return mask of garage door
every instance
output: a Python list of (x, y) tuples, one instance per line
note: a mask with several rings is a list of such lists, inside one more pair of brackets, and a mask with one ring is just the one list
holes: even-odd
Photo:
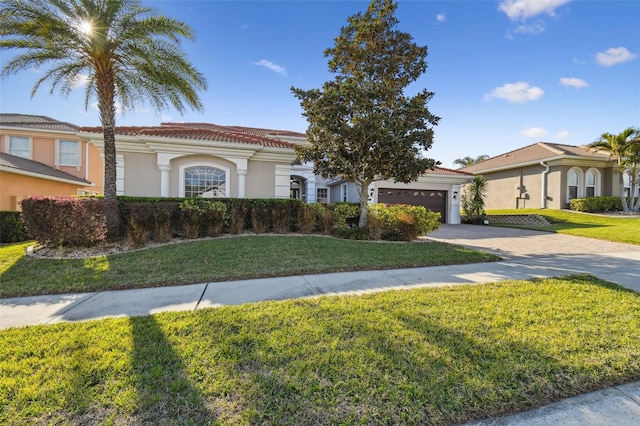
[(378, 193), (378, 202), (390, 204), (405, 204), (423, 206), (432, 211), (441, 213), (441, 217), (440, 221), (444, 223), (446, 218), (446, 209), (447, 191), (437, 190), (407, 189), (379, 188)]

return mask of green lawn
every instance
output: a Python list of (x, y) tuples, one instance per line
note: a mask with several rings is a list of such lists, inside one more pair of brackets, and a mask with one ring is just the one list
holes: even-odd
[(55, 260), (26, 257), (24, 250), (29, 243), (0, 246), (0, 297), (5, 297), (161, 286), (265, 277), (357, 270), (368, 270), (470, 263), (498, 260), (496, 256), (456, 246), (433, 242), (418, 242), (406, 243), (355, 241), (317, 236), (244, 236), (187, 242), (122, 254), (80, 259)]
[(640, 295), (589, 276), (576, 276), (564, 278), (385, 292), (360, 296), (332, 297), (260, 303), (191, 312), (0, 330), (0, 424), (218, 424), (222, 425), (267, 424), (307, 425), (314, 424), (451, 424), (523, 410), (599, 388), (640, 379)]
[(488, 210), (486, 214), (537, 214), (544, 217), (553, 224), (544, 227), (507, 225), (499, 225), (503, 226), (516, 227), (561, 233), (571, 235), (640, 245), (640, 218), (636, 217), (631, 218), (603, 216), (565, 210), (539, 209), (515, 209), (511, 210)]

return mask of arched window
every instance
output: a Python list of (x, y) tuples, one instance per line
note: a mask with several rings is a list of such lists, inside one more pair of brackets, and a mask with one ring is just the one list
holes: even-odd
[(578, 170), (574, 169), (570, 169), (567, 174), (567, 196), (568, 200), (575, 199), (573, 198), (578, 198), (579, 180), (579, 176)]
[(598, 171), (594, 169), (589, 169), (585, 175), (585, 196), (589, 197), (600, 196), (600, 176)]
[(214, 198), (227, 196), (227, 172), (219, 168), (207, 165), (198, 165), (184, 168), (184, 184), (183, 188), (184, 192), (184, 197), (191, 197)]

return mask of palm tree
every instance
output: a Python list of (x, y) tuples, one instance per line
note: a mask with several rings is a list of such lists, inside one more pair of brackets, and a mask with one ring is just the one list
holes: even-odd
[(491, 157), (488, 156), (490, 155), (480, 155), (474, 158), (469, 156), (468, 156), (454, 160), (453, 164), (461, 167), (465, 167), (473, 164), (479, 162), (486, 160)]
[[(624, 174), (627, 167), (631, 166), (633, 170), (637, 170), (637, 162), (640, 157), (638, 150), (640, 131), (630, 126), (618, 134), (604, 133), (595, 141), (587, 146), (592, 150), (596, 150), (608, 153), (610, 159), (615, 159), (618, 167), (620, 193), (623, 209), (627, 213), (630, 209), (624, 191)], [(631, 207), (635, 209), (633, 191), (635, 191), (636, 177), (632, 171), (631, 181), (632, 198)]]
[(485, 199), (488, 183), (485, 177), (481, 175), (475, 175), (470, 183), (466, 184), (464, 193), (461, 198), (462, 208), (468, 222), (473, 223), (481, 223), (485, 215)]
[(146, 100), (158, 111), (172, 106), (182, 114), (186, 106), (198, 111), (203, 109), (197, 91), (207, 89), (206, 80), (189, 62), (180, 47), (180, 38), (193, 39), (193, 31), (189, 26), (179, 21), (159, 15), (153, 9), (141, 6), (137, 0), (4, 0), (0, 7), (0, 50), (19, 49), (19, 54), (10, 60), (0, 72), (2, 78), (22, 70), (37, 68), (45, 64), (51, 66), (35, 84), (31, 93), (32, 97), (43, 82), (51, 83), (51, 94), (56, 90), (67, 96), (80, 81), (87, 81), (85, 92), (85, 110), (91, 99), (96, 98), (104, 137), (105, 184), (104, 193), (106, 199), (116, 198), (116, 170), (115, 121), (116, 101), (126, 111)]

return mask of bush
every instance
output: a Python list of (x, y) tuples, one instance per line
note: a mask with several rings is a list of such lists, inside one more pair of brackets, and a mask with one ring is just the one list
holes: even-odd
[(215, 237), (221, 235), (224, 225), (225, 218), (227, 210), (227, 206), (223, 203), (219, 201), (215, 201), (207, 200), (207, 202), (203, 204), (203, 222), (205, 235), (208, 237)]
[(429, 211), (423, 206), (375, 204), (369, 207), (370, 217), (374, 217), (382, 223), (382, 230), (381, 235), (383, 240), (402, 241), (411, 241), (417, 237), (433, 231), (439, 228), (440, 224), (440, 213)]
[(0, 211), (0, 243), (10, 243), (26, 241), (30, 239), (24, 224), (21, 213), (17, 211)]
[(245, 226), (245, 217), (248, 210), (247, 204), (241, 200), (232, 200), (228, 205), (230, 215), (229, 218), (230, 224), (229, 224), (231, 233), (235, 234), (239, 234)]
[(289, 233), (291, 232), (292, 210), (287, 204), (283, 204), (276, 206), (272, 211), (273, 232), (281, 234)]
[(621, 197), (609, 196), (599, 196), (597, 197), (592, 197), (576, 199), (572, 199), (570, 203), (570, 209), (575, 211), (586, 212), (598, 212), (619, 211), (623, 210)]
[(370, 240), (370, 233), (367, 227), (340, 227), (342, 228), (337, 228), (334, 235), (338, 238), (354, 240)]
[(191, 239), (195, 239), (199, 237), (202, 220), (202, 211), (201, 204), (194, 199), (187, 199), (179, 204), (182, 225), (182, 229), (186, 238)]
[(337, 229), (353, 227), (351, 225), (359, 219), (360, 213), (360, 208), (358, 204), (352, 203), (341, 202), (337, 202), (329, 205), (329, 207), (333, 213), (334, 224)]
[(105, 242), (107, 238), (109, 221), (117, 221), (113, 216), (115, 201), (95, 198), (51, 197), (35, 197), (22, 200), (23, 217), (26, 228), (30, 235), (43, 245), (56, 247), (65, 246), (93, 246)]
[(256, 200), (253, 204), (251, 211), (251, 218), (253, 230), (254, 232), (259, 234), (263, 233), (268, 232), (270, 227), (271, 213), (270, 207), (266, 205), (266, 203), (261, 200)]
[(299, 211), (298, 223), (299, 227), (299, 231), (304, 234), (310, 234), (314, 232), (317, 228), (317, 213), (315, 208), (310, 204), (306, 204), (301, 207)]

